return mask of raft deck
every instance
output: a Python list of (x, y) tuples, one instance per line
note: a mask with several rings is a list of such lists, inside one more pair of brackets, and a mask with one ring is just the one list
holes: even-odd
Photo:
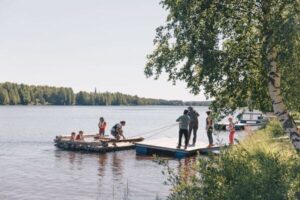
[(68, 136), (57, 136), (55, 140), (54, 139), (55, 146), (61, 149), (71, 151), (93, 152), (96, 153), (103, 153), (115, 151), (119, 151), (132, 149), (136, 148), (134, 143), (139, 141), (143, 141), (143, 138), (139, 137), (140, 138), (132, 138), (124, 140), (120, 140), (118, 141), (114, 139), (108, 138), (96, 139), (95, 141), (94, 136), (96, 135), (90, 135), (86, 136), (84, 141), (70, 141), (70, 137)]
[(185, 150), (182, 145), (181, 149), (177, 148), (178, 140), (177, 138), (161, 138), (159, 139), (155, 139), (138, 142), (135, 143), (136, 147), (136, 154), (139, 155), (161, 155), (170, 156), (178, 158), (182, 158), (194, 155), (198, 153), (203, 154), (207, 154), (208, 152), (217, 153), (218, 153), (221, 146), (214, 146), (210, 148), (207, 148), (207, 144), (203, 142), (199, 141), (197, 141), (195, 146), (193, 147), (189, 147)]

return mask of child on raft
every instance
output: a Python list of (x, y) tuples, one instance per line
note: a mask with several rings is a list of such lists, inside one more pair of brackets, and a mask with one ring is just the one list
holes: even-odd
[(101, 117), (100, 118), (98, 125), (99, 129), (99, 134), (100, 138), (104, 137), (105, 133), (106, 126), (107, 124), (104, 119), (105, 118)]
[(84, 141), (83, 131), (79, 131), (79, 133), (76, 137), (76, 141)]
[(70, 141), (75, 141), (76, 137), (76, 136), (75, 132), (72, 132), (71, 134)]

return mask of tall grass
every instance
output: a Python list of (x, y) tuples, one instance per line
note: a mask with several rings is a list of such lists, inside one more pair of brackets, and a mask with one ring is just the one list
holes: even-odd
[(288, 140), (279, 140), (274, 138), (283, 135), (283, 131), (278, 122), (273, 121), (264, 129), (251, 134), (238, 145), (223, 149), (219, 156), (199, 157), (196, 166), (196, 173), (186, 181), (180, 174), (177, 183), (174, 183), (174, 189), (168, 198), (174, 200), (190, 200), (207, 199), (216, 200), (220, 199), (229, 200), (269, 200), (300, 199), (300, 156), (292, 147)]

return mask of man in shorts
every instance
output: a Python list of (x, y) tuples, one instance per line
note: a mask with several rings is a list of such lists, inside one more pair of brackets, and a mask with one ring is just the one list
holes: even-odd
[(121, 121), (121, 122), (113, 126), (111, 130), (111, 135), (115, 137), (117, 139), (115, 140), (120, 140), (120, 139), (122, 136), (125, 141), (126, 138), (124, 136), (122, 127), (125, 126), (126, 122), (125, 121)]

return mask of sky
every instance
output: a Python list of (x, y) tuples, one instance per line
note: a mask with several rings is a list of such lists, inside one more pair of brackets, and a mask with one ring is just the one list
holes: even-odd
[(71, 87), (77, 92), (82, 90), (87, 91), (94, 91), (96, 87), (98, 92), (117, 92), (144, 97), (184, 100), (184, 101), (205, 100), (204, 95), (195, 96), (189, 93), (185, 83), (179, 82), (174, 86), (171, 82), (167, 82), (166, 75), (157, 80), (146, 78), (143, 71), (146, 63), (146, 57), (153, 49), (153, 42), (156, 27), (164, 24), (167, 14), (157, 0), (53, 0), (49, 1), (43, 0), (0, 0), (0, 82), (11, 82), (35, 85), (43, 85)]

